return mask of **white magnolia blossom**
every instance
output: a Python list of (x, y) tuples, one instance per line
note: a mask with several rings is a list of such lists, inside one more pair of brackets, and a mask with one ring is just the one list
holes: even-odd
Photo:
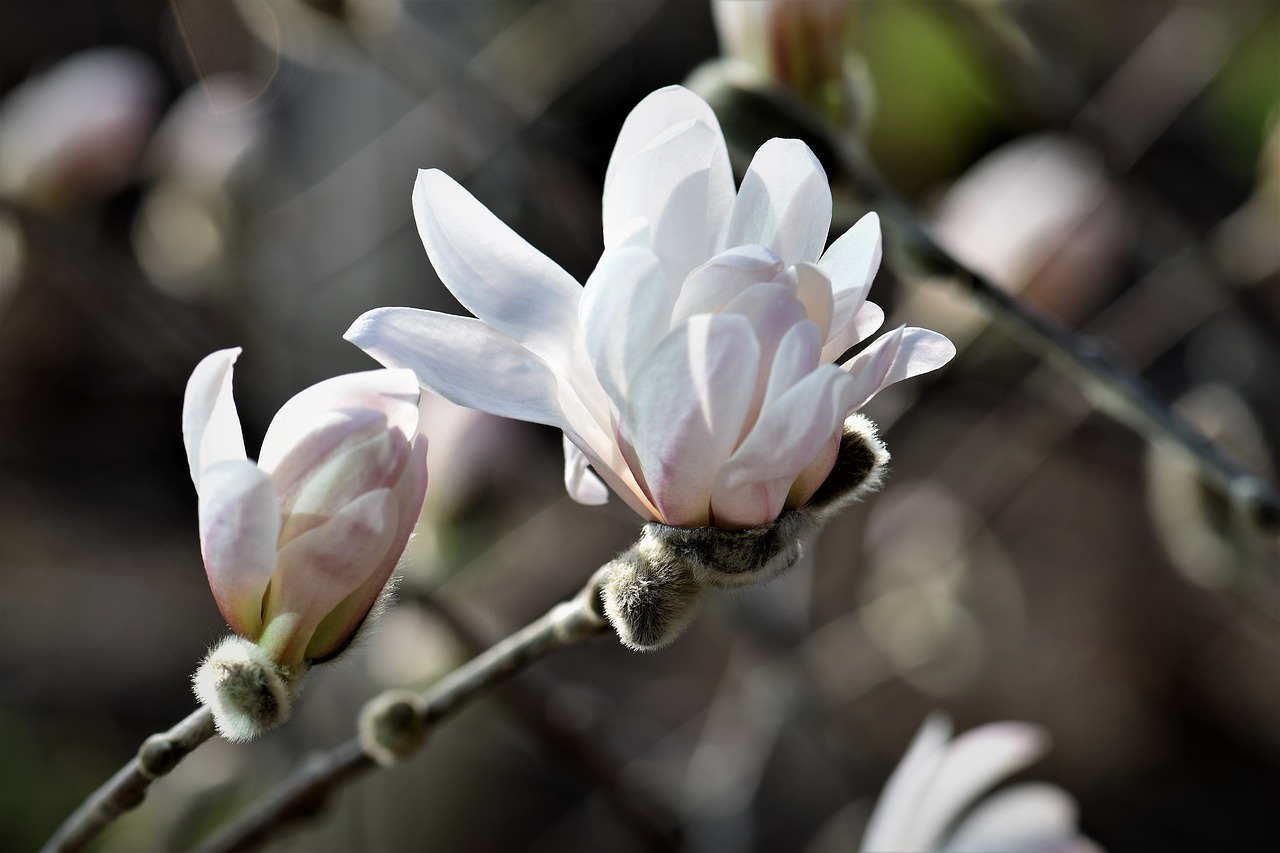
[(1076, 803), (1063, 790), (1049, 784), (1029, 783), (1012, 786), (973, 805), (993, 785), (1038, 760), (1048, 749), (1049, 735), (1039, 726), (1017, 722), (1000, 722), (979, 727), (952, 739), (950, 721), (942, 715), (933, 715), (925, 723), (890, 778), (870, 818), (860, 849), (868, 853), (1101, 853), (1098, 846), (1078, 832)]
[(186, 388), (182, 427), (191, 475), (199, 496), (200, 542), (210, 586), (222, 614), (235, 633), (262, 646), (272, 661), (288, 665), (327, 658), (343, 649), (367, 615), (400, 558), (420, 512), (427, 484), (426, 439), (418, 433), (418, 386), (409, 371), (377, 370), (329, 378), (297, 394), (280, 409), (266, 431), (258, 461), (248, 459), (232, 392), (232, 370), (239, 348), (213, 352), (195, 368)]
[(803, 505), (828, 475), (836, 458), (842, 422), (886, 385), (944, 365), (955, 352), (947, 338), (925, 329), (900, 328), (886, 334), (840, 368), (832, 362), (883, 324), (883, 311), (865, 299), (882, 254), (878, 218), (869, 214), (823, 252), (831, 222), (831, 195), (825, 174), (808, 146), (797, 140), (773, 139), (760, 148), (736, 192), (726, 144), (708, 104), (683, 87), (668, 87), (645, 98), (626, 119), (606, 173), (603, 201), (604, 254), (584, 287), (507, 227), (450, 177), (434, 169), (420, 172), (412, 201), (421, 238), (442, 281), (477, 319), (408, 308), (380, 308), (359, 318), (346, 336), (387, 366), (412, 368), (423, 386), (465, 407), (559, 427), (565, 433), (566, 486), (580, 502), (601, 503), (608, 493), (587, 465), (642, 516), (674, 526), (740, 529), (767, 524), (785, 510)]

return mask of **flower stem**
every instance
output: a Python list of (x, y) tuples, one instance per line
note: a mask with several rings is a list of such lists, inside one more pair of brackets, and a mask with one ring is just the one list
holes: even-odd
[(215, 731), (210, 709), (202, 706), (169, 730), (150, 736), (143, 744), (136, 756), (84, 801), (78, 809), (64, 821), (43, 848), (44, 852), (81, 850), (122, 814), (135, 808), (143, 801), (147, 790), (154, 780), (170, 772), (189, 754), (211, 737)]
[[(543, 616), (488, 649), (417, 695), (417, 712), (428, 728), (448, 717), (492, 687), (550, 653), (610, 630), (599, 600), (603, 569), (574, 598), (556, 605)], [(288, 823), (317, 814), (331, 792), (380, 765), (368, 754), (359, 737), (353, 737), (327, 752), (307, 760), (272, 795), (200, 848), (207, 853), (246, 850), (261, 844)]]

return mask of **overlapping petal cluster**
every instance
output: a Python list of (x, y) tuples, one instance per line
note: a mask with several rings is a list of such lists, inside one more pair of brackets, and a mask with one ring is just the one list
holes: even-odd
[(403, 552), (422, 506), (427, 480), (425, 437), (418, 435), (418, 385), (411, 371), (378, 370), (329, 378), (297, 394), (280, 409), (267, 430), (257, 464), (248, 458), (232, 393), (232, 370), (239, 348), (214, 352), (199, 363), (187, 384), (182, 427), (191, 475), (199, 495), (200, 540), (209, 582), (223, 616), (235, 633), (260, 645), (275, 662), (287, 665), (326, 659), (343, 649), (369, 612)]
[(952, 739), (950, 721), (940, 714), (927, 720), (889, 780), (868, 823), (861, 847), (864, 853), (892, 853), (902, 851), (961, 853), (1101, 853), (1100, 849), (1077, 829), (1077, 809), (1071, 797), (1058, 787), (1041, 783), (1021, 783), (974, 804), (993, 785), (1033, 763), (1048, 750), (1048, 734), (1038, 726), (1017, 722), (1002, 722), (985, 725)]
[(673, 526), (742, 529), (763, 525), (807, 501), (833, 468), (843, 420), (890, 383), (942, 366), (955, 352), (947, 338), (924, 329), (900, 328), (886, 334), (840, 368), (833, 362), (883, 324), (883, 312), (865, 298), (881, 258), (878, 219), (870, 214), (825, 249), (833, 206), (826, 175), (806, 144), (777, 138), (761, 147), (736, 190), (724, 139), (709, 105), (681, 86), (655, 91), (635, 108), (623, 126), (606, 174), (603, 202), (604, 254), (584, 287), (508, 228), (452, 179), (437, 170), (421, 171), (413, 194), (420, 237), (441, 279), (476, 319), (407, 308), (382, 308), (360, 317), (346, 336), (388, 366), (413, 368), (423, 386), (461, 405), (557, 427), (565, 432), (566, 484), (575, 499), (600, 503), (608, 494), (590, 468), (643, 517)]

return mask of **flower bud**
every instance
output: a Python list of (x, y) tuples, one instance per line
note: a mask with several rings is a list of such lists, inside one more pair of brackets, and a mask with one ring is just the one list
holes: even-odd
[(689, 563), (679, 552), (666, 547), (660, 535), (654, 535), (653, 530), (677, 530), (655, 523), (647, 524), (640, 541), (609, 564), (602, 591), (605, 614), (624, 645), (636, 651), (654, 650), (669, 644), (679, 637), (692, 621), (705, 588), (694, 575)]
[(375, 697), (366, 704), (360, 713), (358, 727), (360, 741), (365, 752), (382, 766), (392, 766), (406, 759), (421, 746), (427, 735), (427, 722), (422, 710), (419, 695), (410, 690), (398, 689), (387, 691)]
[(211, 710), (217, 730), (226, 739), (233, 742), (247, 741), (286, 721), (291, 713), (291, 700), (299, 688), (308, 665), (284, 666), (274, 663), (256, 644), (237, 636), (229, 636), (213, 648), (193, 677), (194, 690), (199, 701)]
[(304, 390), (283, 406), (268, 428), (257, 464), (247, 458), (231, 390), (231, 369), (239, 349), (218, 351), (199, 363), (188, 384), (184, 409), (184, 434), (192, 477), (199, 494), (201, 547), (211, 588), (226, 621), (237, 634), (259, 645), (271, 661), (288, 666), (330, 659), (346, 648), (378, 599), (404, 550), (423, 503), (427, 479), (425, 438), (418, 435), (417, 382), (409, 371), (381, 370), (335, 377)]

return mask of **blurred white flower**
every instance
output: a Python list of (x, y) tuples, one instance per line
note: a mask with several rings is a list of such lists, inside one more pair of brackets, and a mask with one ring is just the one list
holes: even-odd
[(925, 853), (930, 850), (951, 853), (1100, 853), (1098, 846), (1077, 831), (1077, 808), (1068, 794), (1053, 785), (1030, 783), (1010, 787), (973, 805), (994, 783), (1028, 766), (1043, 755), (1049, 747), (1048, 734), (1038, 726), (1016, 722), (991, 723), (951, 739), (951, 722), (941, 714), (928, 718), (885, 787), (866, 828), (861, 847), (864, 853)]
[(191, 475), (199, 495), (200, 542), (210, 585), (224, 618), (238, 635), (261, 646), (271, 660), (287, 666), (330, 658), (345, 648), (380, 594), (402, 554), (421, 509), (427, 482), (426, 439), (418, 434), (418, 387), (409, 371), (379, 370), (334, 377), (303, 390), (280, 409), (266, 432), (257, 464), (247, 457), (232, 392), (232, 367), (240, 349), (227, 349), (209, 355), (193, 370), (184, 400), (183, 431)]
[(761, 526), (808, 501), (833, 468), (844, 420), (886, 385), (942, 366), (955, 352), (947, 338), (925, 329), (902, 328), (889, 332), (840, 368), (832, 362), (882, 325), (883, 312), (865, 299), (881, 257), (878, 219), (868, 215), (825, 250), (832, 199), (825, 174), (808, 147), (797, 140), (772, 139), (759, 149), (736, 193), (724, 138), (709, 106), (686, 88), (668, 87), (645, 98), (625, 121), (606, 175), (603, 203), (605, 253), (583, 289), (562, 269), (525, 242), (447, 175), (435, 170), (420, 173), (413, 199), (420, 235), (440, 278), (477, 319), (406, 308), (377, 309), (359, 318), (346, 336), (385, 364), (413, 368), (423, 386), (457, 403), (493, 413), (556, 426), (565, 432), (566, 486), (581, 502), (602, 503), (608, 494), (588, 465), (641, 516), (673, 526), (739, 529)]
[(59, 206), (77, 198), (103, 195), (115, 190), (134, 175), (156, 117), (160, 88), (159, 74), (143, 55), (123, 48), (98, 48), (72, 56), (40, 75), (28, 79), (11, 92), (0, 107), (0, 194), (21, 198), (38, 206)]

